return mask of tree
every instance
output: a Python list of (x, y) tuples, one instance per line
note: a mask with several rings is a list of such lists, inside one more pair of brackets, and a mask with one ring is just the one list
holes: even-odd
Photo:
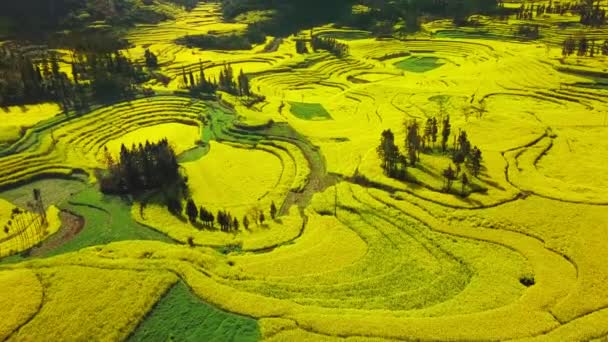
[(475, 146), (471, 151), (469, 155), (469, 161), (468, 165), (473, 174), (476, 176), (478, 175), (481, 169), (482, 154), (480, 150), (479, 150), (477, 146)]
[(208, 225), (208, 218), (209, 220), (208, 214), (209, 214), (207, 210), (203, 207), (201, 206), (198, 211), (199, 213), (199, 218), (201, 222), (205, 225)]
[(447, 148), (447, 143), (451, 133), (451, 127), (449, 115), (444, 118), (443, 120), (442, 131), (442, 151), (445, 152)]
[(469, 183), (469, 180), (467, 174), (464, 172), (463, 171), (461, 180), (462, 184), (462, 189), (461, 193), (463, 197), (465, 195), (465, 191), (466, 187)]
[(190, 84), (189, 82), (191, 88), (197, 87), (195, 86), (197, 85), (192, 71), (189, 71), (189, 80)]
[(239, 225), (240, 227), (238, 219), (235, 217), (233, 220), (232, 224), (232, 228), (236, 231), (240, 230), (239, 229)]
[(470, 145), (471, 145), (468, 139), (466, 131), (462, 130), (464, 131), (460, 131), (460, 133), (458, 137), (458, 148), (461, 153), (464, 157), (468, 156), (471, 148)]
[(241, 70), (238, 79), (239, 96), (250, 96), (251, 94), (250, 86), (248, 77), (244, 74), (242, 68)]
[(608, 40), (605, 40), (601, 48), (602, 53), (604, 56), (608, 56)]
[(433, 125), (433, 118), (428, 118), (425, 125), (424, 135), (423, 144), (423, 148), (425, 144), (428, 144), (429, 146), (428, 147), (430, 148), (430, 143), (432, 139)]
[(198, 210), (196, 205), (193, 200), (194, 199), (189, 199), (187, 202), (186, 209), (186, 213), (191, 223), (195, 223), (197, 219), (198, 215)]
[(176, 198), (169, 198), (167, 201), (167, 205), (168, 209), (172, 214), (177, 215), (181, 215), (183, 208), (182, 209), (182, 204), (180, 200)]
[(405, 144), (406, 149), (408, 152), (410, 164), (413, 166), (415, 166), (419, 153), (420, 149), (421, 141), (419, 133), (419, 126), (416, 120), (412, 122), (406, 122), (405, 127), (406, 125), (406, 132), (407, 132)]
[(186, 68), (182, 67), (182, 80), (184, 84), (185, 87), (188, 87), (188, 79), (186, 74), (185, 69)]
[(307, 49), (305, 41), (301, 39), (297, 39), (299, 40), (296, 40), (296, 52), (299, 54), (303, 54), (308, 53), (308, 49)]
[(243, 225), (246, 230), (250, 229), (249, 228), (249, 220), (247, 216), (248, 215), (245, 215), (242, 220)]
[(265, 220), (265, 217), (263, 212), (260, 212), (259, 219), (260, 224), (263, 225)]
[(446, 191), (449, 192), (450, 192), (452, 185), (453, 182), (456, 178), (455, 173), (450, 164), (448, 167), (448, 168), (443, 171), (443, 176), (445, 177), (446, 181)]
[(146, 66), (150, 68), (154, 68), (158, 66), (158, 60), (157, 56), (148, 49), (146, 49), (145, 54), (145, 60)]
[(432, 119), (431, 138), (432, 136), (433, 147), (437, 140), (438, 131), (437, 120), (434, 116)]
[(587, 54), (588, 48), (588, 41), (586, 37), (584, 36), (582, 37), (581, 37), (579, 41), (578, 52), (578, 56), (584, 56)]
[(390, 129), (389, 129), (382, 132), (380, 145), (377, 148), (377, 153), (381, 161), (384, 173), (390, 177), (394, 176), (394, 175), (399, 154), (399, 152), (394, 140), (394, 135)]
[(272, 219), (274, 220), (276, 218), (277, 210), (276, 206), (273, 200), (270, 207), (270, 214)]

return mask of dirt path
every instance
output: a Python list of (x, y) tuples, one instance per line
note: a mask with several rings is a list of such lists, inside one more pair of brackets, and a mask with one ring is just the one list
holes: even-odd
[(34, 257), (42, 257), (52, 250), (60, 246), (75, 237), (79, 233), (81, 232), (84, 226), (85, 222), (84, 218), (72, 212), (65, 210), (61, 210), (60, 214), (59, 214), (62, 224), (59, 231), (44, 241), (38, 246), (33, 248), (30, 255)]

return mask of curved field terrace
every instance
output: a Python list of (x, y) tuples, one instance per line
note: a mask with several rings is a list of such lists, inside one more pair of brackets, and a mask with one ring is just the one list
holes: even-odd
[[(156, 21), (129, 26), (123, 37), (128, 44), (109, 54), (113, 63), (133, 62), (133, 75), (149, 75), (127, 95), (78, 105), (61, 92), (61, 81), (92, 93), (106, 84), (77, 71), (93, 57), (83, 54), (81, 61), (58, 49), (59, 60), (39, 60), (35, 53), (23, 53), (35, 65), (21, 74), (52, 78), (53, 97), (35, 104), (3, 106), (0, 116), (0, 176), (0, 340), (113, 341), (398, 341), (601, 341), (608, 338), (608, 86), (608, 29), (602, 24), (593, 28), (547, 8), (548, 1), (503, 3), (507, 18), (470, 15), (467, 25), (424, 15), (415, 34), (409, 31), (407, 20), (390, 26), (391, 35), (382, 23), (366, 29), (335, 24), (317, 25), (287, 34), (253, 39), (255, 23), (277, 13), (257, 7), (228, 21), (225, 2), (197, 2), (188, 9), (156, 0), (143, 7), (168, 15)], [(353, 6), (353, 26), (367, 18), (367, 3)], [(577, 37), (577, 51), (566, 54), (570, 36)], [(593, 46), (580, 52), (583, 33)], [(22, 84), (29, 96), (44, 89)], [(599, 0), (597, 9), (607, 9), (608, 3)]]

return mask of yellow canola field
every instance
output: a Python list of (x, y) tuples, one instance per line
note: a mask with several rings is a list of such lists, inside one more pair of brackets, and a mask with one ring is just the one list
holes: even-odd
[(47, 209), (46, 214), (48, 224), (45, 226), (41, 225), (41, 219), (38, 215), (26, 210), (20, 209), (23, 212), (15, 215), (11, 221), (13, 209), (18, 208), (11, 203), (3, 199), (0, 199), (0, 256), (3, 257), (27, 250), (39, 243), (49, 236), (57, 232), (61, 226), (61, 221), (59, 215), (59, 210), (56, 206), (51, 206)]
[(279, 158), (271, 153), (252, 149), (237, 148), (226, 144), (211, 142), (209, 153), (199, 160), (182, 164), (187, 174), (193, 198), (197, 204), (201, 205), (215, 213), (219, 210), (227, 210), (240, 219), (252, 209), (256, 207), (267, 211), (272, 200), (279, 207), (285, 194), (285, 190), (278, 186), (281, 181), (283, 167)]
[(2, 318), (0, 321), (0, 339), (5, 340), (18, 328), (29, 319), (36, 314), (42, 305), (43, 295), (43, 289), (39, 280), (33, 271), (26, 269), (10, 270), (0, 272), (0, 306), (4, 308)]
[(195, 146), (196, 142), (200, 140), (200, 127), (178, 123), (168, 123), (166, 124), (160, 124), (148, 127), (141, 128), (130, 132), (117, 139), (109, 141), (105, 145), (114, 157), (119, 156), (122, 143), (130, 149), (134, 143), (136, 145), (140, 144), (145, 145), (146, 140), (152, 143), (157, 142), (165, 138), (174, 149), (177, 155)]
[(139, 271), (75, 266), (64, 266), (41, 269), (38, 270), (44, 289), (45, 296), (43, 305), (34, 318), (21, 328), (10, 340), (18, 341), (23, 340), (100, 340), (107, 341), (124, 340), (138, 324), (140, 320), (177, 279), (173, 273), (158, 271)]
[(38, 123), (61, 113), (61, 109), (57, 104), (51, 103), (20, 106), (15, 106), (0, 108), (0, 142), (11, 142), (17, 140), (22, 134), (23, 129), (31, 127)]
[(317, 274), (339, 269), (355, 262), (366, 254), (367, 248), (366, 244), (357, 234), (350, 230), (332, 216), (321, 216), (310, 212), (306, 230), (296, 243), (278, 247), (270, 253), (240, 256), (236, 256), (232, 258), (245, 274), (250, 274), (259, 277), (304, 277), (310, 274)]
[(240, 230), (236, 233), (225, 233), (220, 231), (216, 222), (213, 229), (205, 229), (199, 230), (183, 217), (181, 219), (170, 214), (165, 206), (161, 206), (154, 204), (148, 205), (144, 208), (142, 217), (139, 204), (135, 204), (132, 208), (132, 215), (136, 221), (157, 230), (182, 243), (188, 243), (188, 239), (192, 238), (194, 244), (205, 246), (216, 246), (238, 245), (244, 250), (258, 250), (273, 247), (296, 238), (300, 234), (302, 227), (302, 219), (296, 207), (291, 208), (288, 215), (282, 216), (275, 221), (268, 218), (262, 227), (252, 221), (249, 230), (245, 230), (242, 224), (242, 217), (238, 217), (240, 224)]

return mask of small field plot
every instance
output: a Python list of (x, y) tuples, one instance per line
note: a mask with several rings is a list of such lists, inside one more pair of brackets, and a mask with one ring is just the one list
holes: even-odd
[(290, 110), (293, 115), (301, 119), (308, 120), (331, 120), (332, 118), (325, 108), (321, 104), (317, 103), (289, 102), (291, 108)]
[(414, 56), (402, 60), (393, 64), (398, 68), (407, 71), (418, 73), (422, 73), (438, 68), (445, 64), (440, 58), (429, 56)]
[(141, 128), (128, 133), (117, 139), (109, 141), (106, 145), (114, 157), (119, 155), (122, 143), (129, 148), (133, 145), (143, 144), (147, 141), (154, 143), (166, 138), (177, 154), (179, 154), (193, 147), (201, 136), (199, 127), (191, 125), (187, 125), (178, 123), (167, 123)]
[(241, 217), (249, 210), (262, 202), (266, 203), (268, 195), (275, 195), (275, 188), (281, 179), (283, 167), (280, 159), (271, 153), (264, 151), (234, 147), (226, 144), (212, 142), (209, 154), (197, 161), (183, 164), (189, 179), (189, 183), (195, 202), (206, 207), (214, 212), (218, 210), (226, 209)]

